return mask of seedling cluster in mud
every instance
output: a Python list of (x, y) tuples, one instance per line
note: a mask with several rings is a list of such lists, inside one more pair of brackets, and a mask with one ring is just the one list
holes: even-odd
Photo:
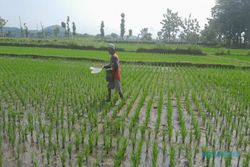
[[(121, 100), (115, 92), (110, 103), (105, 101), (107, 93), (104, 73), (94, 75), (90, 74), (89, 66), (102, 66), (91, 62), (73, 62), (49, 60), (37, 60), (12, 58), (0, 58), (0, 147), (0, 166), (117, 166), (146, 166), (150, 167), (163, 166), (245, 166), (249, 166), (250, 154), (250, 100), (250, 75), (248, 71), (237, 69), (164, 66), (129, 65), (123, 64), (121, 81), (125, 99)], [(231, 156), (204, 156), (204, 152), (240, 152), (239, 156), (235, 157)]]

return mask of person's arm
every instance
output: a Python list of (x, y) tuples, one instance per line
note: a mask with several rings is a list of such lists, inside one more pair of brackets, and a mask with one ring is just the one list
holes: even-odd
[(111, 63), (108, 64), (103, 66), (103, 68), (107, 69), (112, 67)]
[(110, 60), (110, 62), (102, 67), (105, 69), (108, 69), (112, 67), (112, 61)]

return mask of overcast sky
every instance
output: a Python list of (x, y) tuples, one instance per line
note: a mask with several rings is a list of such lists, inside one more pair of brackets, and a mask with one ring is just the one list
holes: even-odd
[(200, 23), (200, 26), (203, 27), (207, 20), (211, 15), (211, 9), (215, 4), (215, 0), (0, 0), (0, 17), (8, 20), (7, 26), (12, 26), (19, 27), (19, 16), (21, 17), (21, 21), (27, 23), (29, 29), (41, 29), (40, 22), (42, 22), (44, 26), (54, 25), (56, 24), (60, 25), (61, 21), (66, 21), (66, 17), (70, 16), (71, 21), (75, 21), (77, 29), (77, 32), (84, 33), (95, 34), (100, 33), (100, 24), (103, 19), (105, 26), (105, 34), (109, 34), (112, 32), (119, 34), (120, 30), (120, 22), (121, 18), (120, 15), (123, 11), (125, 14), (125, 22), (126, 34), (128, 34), (128, 29), (132, 29), (134, 36), (138, 34), (143, 27), (148, 27), (151, 33), (155, 36), (156, 34), (161, 28), (160, 22), (163, 18), (163, 14), (167, 12), (167, 7), (176, 13), (177, 11), (182, 18), (188, 17), (191, 12), (193, 18), (197, 18)]

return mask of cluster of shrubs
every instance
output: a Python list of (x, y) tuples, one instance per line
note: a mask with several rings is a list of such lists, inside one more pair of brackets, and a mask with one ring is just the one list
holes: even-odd
[(153, 48), (152, 49), (140, 48), (137, 49), (136, 52), (151, 53), (169, 54), (180, 54), (197, 55), (207, 55), (199, 49), (195, 48), (188, 47), (190, 48), (177, 48), (173, 49), (169, 48), (170, 49)]
[(215, 55), (230, 55), (231, 54), (229, 49), (218, 49), (215, 53)]
[[(54, 48), (61, 48), (74, 49), (91, 50), (106, 51), (107, 49), (106, 47), (102, 47), (88, 46), (83, 46), (72, 44), (63, 45), (47, 44), (38, 44), (22, 43), (1, 43), (0, 45), (5, 46), (14, 46), (31, 47), (37, 47)], [(126, 50), (122, 48), (118, 48), (115, 50), (120, 51), (124, 51)]]

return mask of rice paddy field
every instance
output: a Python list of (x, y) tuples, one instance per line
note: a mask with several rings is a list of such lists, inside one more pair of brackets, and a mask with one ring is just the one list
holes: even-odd
[[(120, 99), (117, 93), (113, 91), (111, 102), (106, 102), (107, 94), (107, 84), (105, 78), (105, 71), (97, 74), (90, 74), (90, 66), (101, 67), (110, 59), (106, 51), (38, 47), (0, 46), (0, 167), (19, 166), (23, 167), (48, 166), (75, 166), (82, 167), (89, 166), (116, 167), (120, 166), (125, 167), (165, 167), (184, 166), (193, 167), (209, 166), (228, 167), (250, 167), (250, 63), (249, 50), (199, 47), (205, 55), (162, 54), (154, 53), (137, 53), (136, 48), (186, 48), (191, 46), (185, 45), (179, 45), (123, 43), (118, 43), (116, 47), (125, 48), (124, 52), (118, 52), (121, 62), (121, 82), (124, 95), (124, 100)], [(97, 42), (92, 39), (84, 39), (65, 40), (5, 39), (0, 42), (44, 45), (48, 44), (69, 45), (73, 44), (100, 47), (106, 46), (105, 42)], [(190, 63), (190, 66), (183, 66), (177, 63)], [(153, 65), (144, 64), (148, 62), (157, 63)], [(220, 65), (215, 67), (210, 65)]]
[[(202, 68), (194, 67), (137, 65), (121, 64), (121, 81), (124, 94), (124, 100), (119, 99), (118, 95), (114, 91), (111, 102), (106, 102), (107, 86), (105, 79), (105, 72), (93, 75), (89, 71), (90, 66), (100, 67), (105, 64), (88, 61), (70, 61), (4, 57), (3, 55), (0, 59), (0, 152), (0, 166), (116, 166), (140, 166), (144, 167), (177, 166), (249, 166), (250, 156), (250, 71), (248, 70), (221, 68)], [(29, 48), (24, 49), (20, 48), (1, 47), (2, 54), (11, 52), (21, 54), (27, 52), (31, 54), (69, 56), (76, 54), (88, 56), (94, 55), (103, 56), (102, 59), (109, 59), (106, 52), (83, 51), (46, 49)], [(230, 59), (221, 57), (218, 61), (238, 65), (249, 65), (248, 60)], [(162, 60), (145, 54), (151, 60)], [(190, 57), (194, 61), (206, 61), (197, 59)], [(172, 56), (177, 60), (182, 58), (176, 56)], [(231, 153), (229, 157), (224, 153)]]
[[(214, 53), (204, 52), (209, 54), (204, 56), (197, 55), (169, 54), (149, 53), (125, 52), (118, 52), (121, 61), (138, 62), (173, 62), (182, 63), (203, 64), (232, 65), (238, 67), (250, 67), (250, 56), (245, 53), (245, 50), (239, 50), (241, 51), (234, 50), (231, 55), (215, 55)], [(31, 55), (38, 56), (53, 57), (78, 58), (84, 58), (97, 59), (103, 61), (108, 60), (109, 56), (106, 51), (81, 50), (77, 49), (68, 49), (50, 48), (28, 47), (4, 46), (0, 46), (0, 55), (9, 55), (7, 54), (14, 55)], [(216, 50), (213, 51), (216, 52)]]

